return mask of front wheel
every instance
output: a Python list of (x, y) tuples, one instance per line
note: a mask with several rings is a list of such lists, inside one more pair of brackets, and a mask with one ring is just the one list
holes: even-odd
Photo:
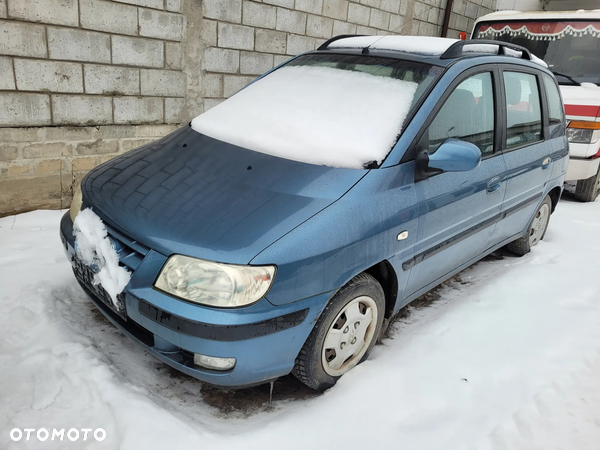
[(354, 278), (334, 295), (324, 310), (298, 356), (292, 373), (302, 382), (313, 389), (322, 391), (334, 385), (340, 377), (358, 364), (366, 360), (381, 331), (385, 308), (384, 294), (380, 284), (371, 275), (364, 273)]
[(550, 197), (546, 196), (539, 207), (529, 225), (527, 233), (520, 238), (506, 245), (507, 249), (518, 256), (522, 256), (528, 253), (544, 236), (547, 229), (552, 209), (552, 203)]

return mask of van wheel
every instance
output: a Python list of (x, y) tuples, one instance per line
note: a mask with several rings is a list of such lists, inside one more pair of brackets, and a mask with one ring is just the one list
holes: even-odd
[(597, 174), (587, 179), (579, 180), (576, 185), (576, 190), (574, 196), (577, 200), (584, 202), (591, 202), (595, 201), (598, 196), (600, 187), (600, 167)]
[(536, 212), (532, 220), (529, 225), (527, 233), (520, 238), (506, 245), (506, 248), (511, 252), (519, 256), (522, 256), (528, 253), (544, 236), (547, 229), (552, 209), (552, 205), (550, 197), (546, 196)]
[(300, 381), (313, 389), (323, 391), (333, 386), (341, 376), (366, 359), (376, 342), (380, 334), (384, 317), (385, 305), (384, 293), (382, 287), (371, 275), (364, 273), (355, 277), (336, 293), (325, 308), (299, 354), (292, 372)]

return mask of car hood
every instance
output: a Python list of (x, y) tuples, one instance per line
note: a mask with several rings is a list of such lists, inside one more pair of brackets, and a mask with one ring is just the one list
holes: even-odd
[(142, 244), (165, 255), (180, 254), (222, 262), (245, 264), (269, 245), (338, 199), (363, 177), (369, 170), (341, 169), (302, 163), (263, 154), (222, 142), (196, 132), (186, 125), (165, 138), (113, 159), (91, 171), (82, 182), (84, 207), (90, 207), (108, 224)]

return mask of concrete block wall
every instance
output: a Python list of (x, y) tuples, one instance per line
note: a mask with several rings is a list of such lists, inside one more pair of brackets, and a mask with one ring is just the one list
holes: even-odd
[(0, 216), (38, 208), (67, 208), (75, 186), (86, 172), (98, 164), (122, 152), (162, 136), (195, 114), (184, 112), (187, 97), (193, 97), (193, 83), (189, 83), (183, 57), (186, 37), (194, 34), (188, 32), (187, 17), (194, 21), (194, 13), (185, 13), (182, 0), (0, 0)]
[[(153, 0), (3, 0), (4, 9), (0, 11), (0, 47), (3, 93), (0, 99), (0, 126), (63, 125), (83, 126), (88, 125), (166, 123), (176, 120), (178, 114), (166, 109), (178, 105), (166, 99), (186, 98), (186, 75), (178, 61), (186, 26), (186, 18), (181, 12), (181, 2)], [(152, 108), (135, 108), (126, 114), (121, 113), (122, 106), (138, 102), (151, 104)]]
[(74, 185), (79, 182), (86, 173), (97, 165), (125, 152), (153, 141), (175, 130), (177, 125), (139, 125), (125, 126), (113, 125), (90, 127), (40, 127), (0, 128), (0, 201), (1, 213), (5, 215), (42, 208), (56, 209), (69, 207)]
[(448, 38), (449, 37), (457, 38), (459, 32), (466, 32), (469, 38), (473, 29), (474, 23), (477, 18), (489, 13), (496, 11), (497, 4), (497, 0), (454, 0), (453, 11), (450, 17)]

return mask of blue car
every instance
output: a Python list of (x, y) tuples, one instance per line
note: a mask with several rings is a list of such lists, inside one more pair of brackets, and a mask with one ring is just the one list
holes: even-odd
[(502, 42), (413, 37), (338, 36), (324, 43), (319, 49), (294, 58), (266, 74), (230, 98), (164, 138), (102, 164), (85, 177), (60, 225), (60, 236), (78, 282), (99, 309), (112, 323), (163, 362), (204, 382), (224, 388), (240, 388), (265, 383), (291, 373), (312, 389), (324, 390), (365, 359), (395, 314), (411, 301), (503, 245), (518, 255), (524, 255), (544, 237), (550, 217), (560, 198), (568, 162), (563, 106), (555, 78), (540, 60), (521, 47)]

